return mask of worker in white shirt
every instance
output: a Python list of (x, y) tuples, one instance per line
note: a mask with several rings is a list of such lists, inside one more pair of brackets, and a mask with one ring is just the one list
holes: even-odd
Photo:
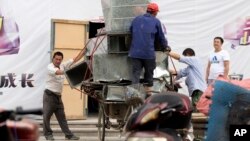
[(224, 41), (223, 38), (219, 37), (215, 37), (214, 40), (214, 44), (213, 42), (214, 47), (214, 51), (211, 53), (210, 53), (207, 67), (206, 74), (206, 80), (208, 85), (212, 83), (218, 76), (223, 76), (226, 80), (228, 77), (229, 69), (230, 57), (229, 53), (225, 50), (222, 49), (222, 45)]
[(63, 53), (59, 52), (55, 52), (52, 59), (52, 63), (49, 64), (47, 68), (48, 72), (47, 71), (47, 76), (43, 98), (43, 130), (46, 140), (54, 140), (53, 133), (53, 132), (50, 126), (50, 120), (53, 113), (54, 113), (62, 130), (65, 135), (65, 139), (75, 140), (79, 140), (80, 138), (74, 135), (70, 130), (68, 126), (64, 110), (64, 106), (61, 98), (61, 94), (63, 89), (64, 77), (64, 73), (65, 69), (70, 67), (69, 66), (73, 63), (79, 61), (83, 55), (83, 51), (75, 58), (67, 61), (63, 63), (62, 64), (63, 57)]

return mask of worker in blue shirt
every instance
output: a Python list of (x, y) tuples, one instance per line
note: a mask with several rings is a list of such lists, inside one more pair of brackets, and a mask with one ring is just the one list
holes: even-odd
[[(187, 67), (179, 70), (169, 70), (173, 75), (177, 75), (175, 79), (177, 80), (183, 77), (187, 77), (186, 78), (185, 82), (188, 88), (189, 94), (189, 95), (192, 99), (193, 112), (198, 112), (197, 108), (196, 110), (196, 105), (200, 98), (202, 94), (205, 90), (207, 86), (204, 75), (204, 69), (201, 61), (196, 55), (195, 57), (195, 52), (194, 50), (190, 48), (186, 48), (183, 52), (182, 55), (180, 55), (172, 51), (166, 52), (167, 55), (177, 60), (182, 63), (184, 63), (188, 66)], [(193, 126), (191, 122), (190, 121), (190, 126), (189, 126), (187, 135), (186, 139), (189, 140), (199, 140), (201, 139), (197, 138), (194, 139), (193, 130)]]
[(156, 66), (155, 55), (155, 45), (154, 47), (155, 40), (159, 41), (160, 44), (163, 48), (163, 50), (168, 48), (168, 43), (165, 37), (163, 32), (161, 23), (156, 17), (157, 14), (159, 10), (158, 5), (155, 3), (149, 3), (147, 7), (147, 13), (143, 15), (141, 15), (135, 18), (132, 22), (130, 29), (132, 36), (132, 41), (131, 46), (129, 52), (129, 56), (132, 60), (132, 71), (133, 75), (132, 82), (134, 84), (139, 84), (140, 82), (140, 77), (143, 67), (144, 69), (144, 77), (143, 82), (147, 96), (150, 96), (152, 92), (153, 80), (153, 72)]
[(187, 67), (178, 71), (174, 70), (170, 70), (171, 73), (176, 75), (176, 80), (177, 80), (183, 77), (187, 77), (186, 78), (185, 82), (188, 88), (190, 98), (191, 96), (192, 98), (192, 104), (196, 113), (197, 109), (196, 111), (196, 105), (200, 97), (205, 90), (207, 86), (206, 83), (203, 70), (204, 70), (201, 60), (197, 57), (196, 58), (194, 50), (190, 48), (186, 48), (183, 52), (183, 56), (180, 55), (172, 51), (171, 52), (167, 52), (167, 55), (177, 60), (182, 63), (184, 63), (188, 65)]

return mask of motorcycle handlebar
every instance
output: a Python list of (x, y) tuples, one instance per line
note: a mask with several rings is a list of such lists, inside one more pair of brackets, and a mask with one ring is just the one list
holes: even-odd
[(164, 110), (163, 111), (162, 109), (161, 114), (164, 114), (170, 112), (175, 112), (177, 110), (174, 108), (169, 108)]
[(43, 114), (42, 109), (37, 109), (23, 110), (22, 108), (18, 108), (15, 110), (5, 110), (0, 112), (0, 122), (6, 121), (8, 119), (16, 119), (16, 115), (25, 115), (30, 114), (41, 115)]
[(43, 113), (42, 109), (31, 109), (29, 110), (16, 110), (15, 114), (16, 113), (18, 115), (24, 115), (31, 114), (38, 115), (42, 115)]

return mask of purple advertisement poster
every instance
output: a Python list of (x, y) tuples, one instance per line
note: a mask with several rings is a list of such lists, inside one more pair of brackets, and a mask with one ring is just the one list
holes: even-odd
[(3, 10), (2, 9), (0, 5), (0, 14), (1, 20), (0, 37), (0, 56), (4, 55), (17, 54), (19, 51), (20, 44), (20, 40), (18, 32), (18, 26), (13, 18), (8, 16), (9, 15), (5, 15)]
[(250, 16), (249, 16), (242, 18), (238, 18), (229, 23), (224, 26), (224, 38), (232, 42), (232, 46), (235, 46), (240, 45), (245, 46), (250, 44)]

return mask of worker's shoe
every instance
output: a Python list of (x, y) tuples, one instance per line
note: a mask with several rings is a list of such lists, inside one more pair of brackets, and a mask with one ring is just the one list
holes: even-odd
[(49, 141), (55, 140), (53, 136), (54, 135), (47, 135), (49, 136), (45, 136), (46, 140), (50, 140)]
[(64, 137), (66, 138), (64, 139), (71, 140), (79, 140), (80, 138), (74, 135), (68, 135)]

